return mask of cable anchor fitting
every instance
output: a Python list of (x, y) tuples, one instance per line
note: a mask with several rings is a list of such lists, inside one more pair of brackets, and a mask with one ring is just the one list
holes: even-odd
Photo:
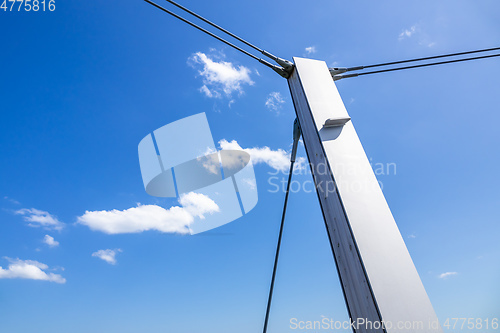
[(293, 63), (289, 61), (278, 57), (264, 50), (262, 50), (261, 53), (265, 56), (271, 59), (272, 59), (281, 66), (282, 66), (285, 71), (289, 74), (293, 71), (294, 65)]
[(263, 59), (259, 58), (258, 61), (266, 66), (270, 67), (273, 70), (281, 76), (287, 79), (289, 78), (290, 74), (282, 67), (274, 65)]
[(293, 135), (293, 143), (291, 155), (290, 160), (292, 163), (295, 162), (298, 145), (299, 140), (301, 135), (301, 130), (298, 118), (296, 118), (294, 122)]

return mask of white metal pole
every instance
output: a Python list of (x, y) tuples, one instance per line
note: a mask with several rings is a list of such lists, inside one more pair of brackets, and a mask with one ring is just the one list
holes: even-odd
[(365, 153), (325, 62), (294, 57), (295, 68), (288, 81), (297, 116), (299, 120), (306, 149), (336, 264), (354, 332), (385, 332), (389, 333), (404, 332), (443, 332), (436, 315)]

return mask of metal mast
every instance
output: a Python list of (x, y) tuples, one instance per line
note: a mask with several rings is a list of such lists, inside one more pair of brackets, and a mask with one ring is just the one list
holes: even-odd
[(325, 62), (294, 57), (295, 68), (288, 81), (296, 113), (300, 123), (304, 143), (311, 168), (327, 231), (334, 256), (354, 332), (442, 332), (436, 315), (371, 167), (327, 66)]

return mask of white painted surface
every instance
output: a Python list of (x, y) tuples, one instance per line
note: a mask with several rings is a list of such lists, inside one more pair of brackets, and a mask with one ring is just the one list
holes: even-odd
[[(347, 112), (325, 62), (294, 57), (296, 67), (289, 81), (290, 88), (302, 130), (308, 156), (312, 166), (324, 159), (329, 164), (324, 176), (319, 172), (313, 173), (316, 183), (332, 177), (338, 185), (336, 196), (321, 188), (318, 193), (350, 314), (352, 318), (374, 318), (374, 311), (378, 311), (378, 316), (393, 327), (387, 327), (385, 332), (442, 332), (435, 313), (385, 199), (351, 121), (341, 127), (323, 128), (326, 119), (350, 117)], [(409, 324), (414, 327), (407, 329), (398, 327), (398, 324)], [(357, 332), (379, 332), (376, 330), (357, 330)]]

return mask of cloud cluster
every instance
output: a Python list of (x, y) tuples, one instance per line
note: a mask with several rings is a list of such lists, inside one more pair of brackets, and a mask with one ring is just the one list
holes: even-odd
[[(77, 218), (77, 223), (84, 225), (95, 231), (99, 231), (108, 234), (140, 233), (145, 231), (154, 230), (165, 233), (171, 233), (188, 234), (190, 225), (194, 222), (195, 216), (203, 220), (205, 215), (219, 212), (219, 207), (214, 201), (204, 194), (192, 192), (186, 194), (182, 194), (179, 199), (180, 206), (174, 206), (167, 209), (156, 205), (141, 205), (123, 210), (86, 211), (83, 215)], [(290, 165), (289, 157), (290, 153), (282, 149), (273, 150), (268, 147), (258, 147), (243, 149), (236, 140), (228, 141), (224, 139), (219, 141), (219, 145), (222, 150), (242, 150), (249, 154), (253, 164), (265, 163), (277, 171), (287, 172)], [(306, 160), (302, 157), (296, 161), (297, 168), (303, 168)], [(255, 180), (243, 180), (252, 188), (256, 188)], [(107, 254), (103, 252), (96, 252), (95, 256)], [(242, 163), (237, 158), (234, 163)], [(219, 166), (219, 160), (216, 165)]]
[[(287, 172), (290, 166), (290, 153), (282, 149), (273, 150), (266, 146), (264, 147), (260, 147), (248, 148), (244, 149), (240, 146), (236, 140), (228, 141), (225, 138), (219, 141), (220, 148), (224, 150), (242, 150), (246, 152), (251, 156), (251, 160), (253, 164), (257, 164), (262, 163), (266, 164), (277, 171)], [(305, 160), (302, 156), (296, 160), (296, 168), (300, 169), (304, 168)]]
[(55, 247), (59, 246), (60, 243), (57, 241), (52, 237), (48, 235), (45, 235), (43, 242), (49, 246), (50, 247)]
[(414, 25), (408, 29), (404, 29), (400, 34), (398, 38), (400, 40), (402, 40), (406, 38), (410, 38), (413, 34), (414, 35), (417, 30), (417, 25)]
[(59, 231), (63, 229), (64, 223), (60, 222), (56, 217), (45, 211), (43, 211), (33, 208), (29, 209), (21, 209), (15, 212), (15, 214), (22, 215), (24, 220), (27, 221), (29, 226), (34, 227), (42, 227), (49, 230), (57, 230)]
[(207, 196), (203, 194), (192, 192), (180, 195), (179, 203), (183, 206), (182, 208), (187, 211), (190, 215), (202, 219), (206, 218), (203, 216), (208, 213), (211, 214), (219, 211), (218, 205), (211, 199)]
[(268, 109), (277, 113), (278, 114), (282, 107), (282, 106), (285, 102), (285, 101), (282, 96), (279, 92), (271, 92), (266, 100), (265, 104)]
[(401, 33), (399, 34), (398, 39), (400, 41), (414, 37), (415, 37), (420, 45), (428, 47), (432, 47), (436, 45), (436, 42), (433, 42), (428, 35), (422, 28), (420, 24), (416, 24), (407, 29), (403, 29)]
[(186, 194), (181, 195), (179, 201), (183, 207), (176, 206), (166, 209), (156, 205), (142, 205), (124, 210), (96, 211), (86, 211), (85, 214), (77, 218), (77, 222), (86, 226), (95, 231), (99, 231), (109, 234), (138, 233), (150, 230), (154, 230), (166, 233), (176, 233), (185, 234), (189, 233), (189, 225), (193, 223), (195, 215), (202, 218), (204, 214), (211, 214), (220, 210), (215, 202), (207, 196), (197, 193), (191, 192)]
[(36, 261), (28, 260), (13, 259), (6, 257), (4, 258), (9, 261), (9, 265), (7, 269), (3, 269), (0, 265), (0, 279), (15, 279), (17, 278), (22, 279), (41, 280), (64, 284), (67, 280), (58, 274), (44, 272), (50, 268), (45, 264)]
[(230, 98), (233, 92), (235, 92), (239, 95), (243, 94), (243, 90), (242, 86), (245, 84), (252, 85), (254, 84), (250, 77), (251, 70), (243, 66), (234, 66), (231, 62), (223, 61), (217, 61), (211, 58), (204, 53), (198, 52), (191, 57), (189, 59), (188, 63), (195, 68), (201, 65), (202, 69), (198, 71), (199, 75), (203, 78), (203, 85), (199, 90), (209, 98), (221, 98), (223, 95)]
[(93, 253), (92, 252), (92, 256), (101, 259), (109, 264), (114, 265), (117, 263), (116, 257), (117, 253), (122, 252), (122, 250), (120, 249), (107, 249), (103, 250), (99, 250)]
[(20, 202), (14, 199), (10, 198), (6, 196), (4, 196), (4, 199), (8, 201), (13, 204), (18, 205), (20, 205)]
[(309, 46), (311, 47), (306, 47), (305, 50), (308, 55), (316, 53), (316, 49), (315, 46)]
[(451, 276), (457, 275), (459, 273), (455, 272), (446, 272), (441, 274), (437, 277), (441, 279), (446, 279)]

